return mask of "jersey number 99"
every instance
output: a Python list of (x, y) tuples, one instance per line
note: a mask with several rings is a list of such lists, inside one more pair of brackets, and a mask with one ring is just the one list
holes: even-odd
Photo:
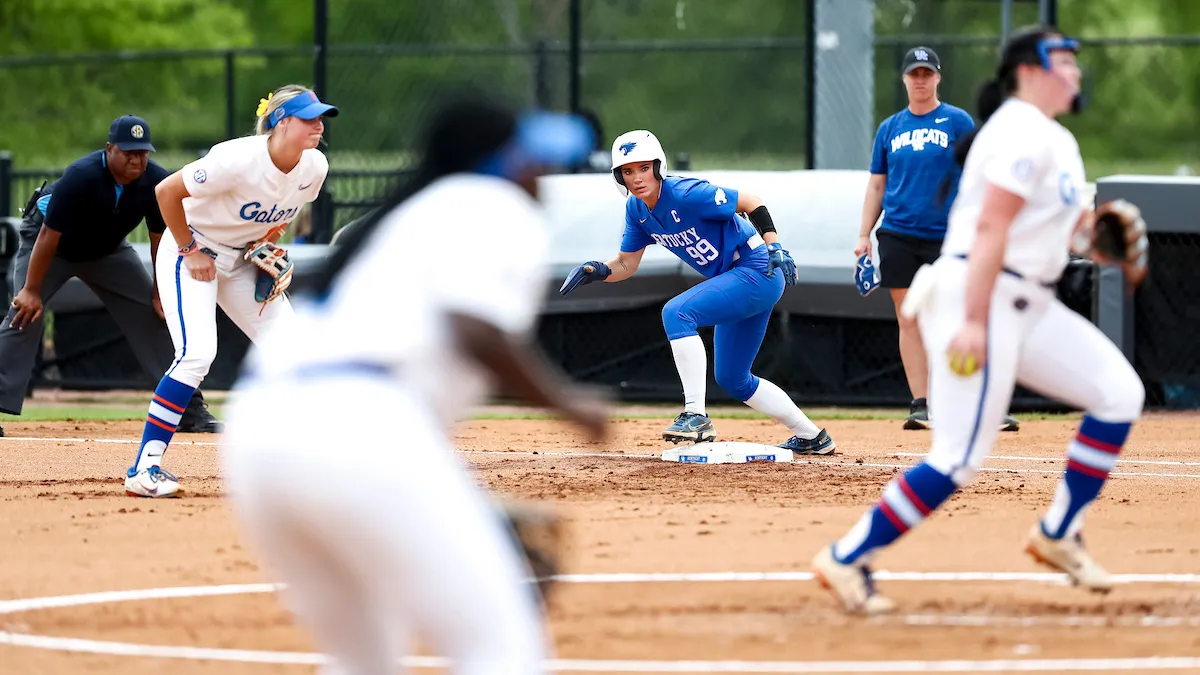
[(719, 256), (719, 251), (709, 242), (705, 239), (701, 239), (693, 246), (685, 247), (685, 252), (698, 262), (696, 263), (700, 265), (705, 265), (714, 260)]

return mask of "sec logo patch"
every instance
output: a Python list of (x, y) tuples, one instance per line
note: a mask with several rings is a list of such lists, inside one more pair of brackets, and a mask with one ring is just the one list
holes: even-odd
[(198, 169), (193, 176), (195, 183), (203, 183), (206, 181), (207, 177), (206, 171), (202, 169)]

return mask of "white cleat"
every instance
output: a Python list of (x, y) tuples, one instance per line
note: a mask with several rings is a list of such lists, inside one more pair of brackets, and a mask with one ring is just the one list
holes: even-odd
[(153, 466), (136, 472), (131, 468), (125, 480), (126, 495), (138, 497), (163, 498), (175, 496), (179, 490), (179, 481), (174, 475), (162, 469), (158, 466)]
[(1111, 575), (1098, 564), (1086, 550), (1079, 535), (1056, 540), (1045, 536), (1040, 523), (1033, 526), (1025, 550), (1035, 561), (1059, 571), (1066, 573), (1074, 584), (1096, 593), (1107, 593), (1112, 590), (1113, 584)]
[(897, 607), (893, 601), (877, 593), (872, 580), (870, 570), (862, 566), (839, 563), (833, 556), (831, 546), (825, 546), (814, 558), (811, 562), (816, 579), (822, 587), (830, 591), (842, 603), (846, 613), (855, 614), (876, 615), (890, 613)]

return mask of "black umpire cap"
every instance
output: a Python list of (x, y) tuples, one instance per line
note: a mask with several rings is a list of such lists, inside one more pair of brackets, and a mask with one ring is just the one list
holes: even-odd
[(114, 144), (122, 151), (137, 151), (141, 150), (156, 151), (151, 142), (151, 135), (148, 123), (142, 118), (131, 115), (125, 115), (114, 120), (111, 124), (107, 142)]
[(928, 47), (924, 46), (918, 46), (909, 50), (904, 57), (902, 64), (902, 74), (907, 74), (918, 68), (927, 68), (936, 73), (940, 73), (941, 69), (940, 60), (935, 51)]

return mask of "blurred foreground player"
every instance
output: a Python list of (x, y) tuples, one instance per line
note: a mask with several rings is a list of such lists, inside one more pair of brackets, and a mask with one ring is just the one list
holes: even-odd
[[(585, 125), (576, 118), (538, 112), (519, 117), (488, 99), (467, 96), (441, 108), (426, 131), (421, 166), (378, 211), (342, 239), (310, 293), (295, 300), (297, 326), (266, 332), (247, 358), (247, 371), (232, 398), (223, 462), (235, 509), (249, 538), (286, 586), (286, 601), (323, 651), (333, 656), (327, 672), (354, 675), (393, 674), (411, 628), (428, 647), (452, 660), (451, 672), (467, 675), (540, 673), (547, 650), (538, 598), (503, 514), (491, 506), (455, 456), (446, 428), (482, 398), (490, 376), (536, 405), (553, 408), (599, 440), (606, 422), (600, 402), (579, 392), (538, 358), (525, 336), (535, 320), (547, 274), (544, 218), (535, 200), (537, 176), (548, 166), (572, 164), (586, 155), (592, 141)], [(280, 402), (298, 399), (319, 402), (322, 419)], [(440, 236), (453, 237), (454, 247), (428, 247)], [(380, 434), (379, 418), (399, 433)]]

